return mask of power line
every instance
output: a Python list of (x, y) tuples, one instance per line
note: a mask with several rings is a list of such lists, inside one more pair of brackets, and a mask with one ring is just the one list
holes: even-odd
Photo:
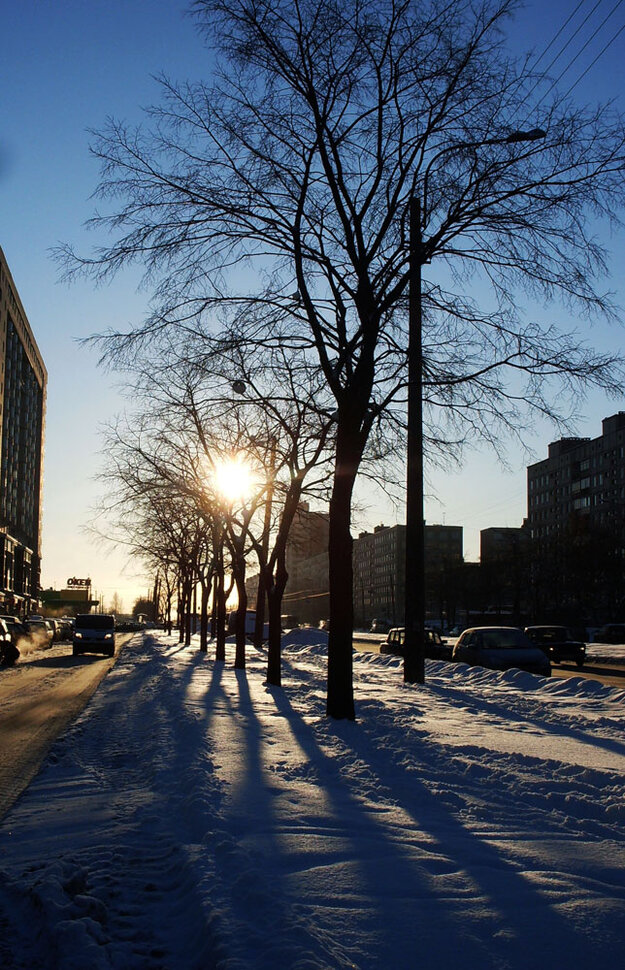
[[(558, 31), (553, 36), (541, 54), (537, 58), (532, 66), (534, 72), (547, 52), (555, 43), (562, 32), (569, 24), (579, 9), (586, 0), (580, 0), (574, 11), (570, 13)], [(595, 6), (599, 6), (600, 0), (598, 2)]]
[[(567, 64), (557, 77), (548, 88), (534, 107), (538, 107), (545, 98), (591, 43), (608, 21), (622, 4), (625, 0), (617, 0), (613, 7), (571, 60)], [(584, 20), (560, 52), (550, 63), (546, 70), (548, 71), (581, 29), (587, 22), (596, 9), (603, 0), (598, 0), (590, 13)], [(574, 83), (569, 90), (573, 88), (590, 69), (593, 65), (621, 32), (623, 27), (612, 38), (601, 52), (597, 56), (592, 63), (580, 77)]]
[(569, 88), (564, 95), (565, 99), (570, 94), (573, 89), (585, 76), (599, 59), (618, 37), (625, 29), (625, 22), (621, 27), (583, 72)]
[[(543, 73), (547, 73), (568, 47), (592, 16), (595, 11), (601, 4), (604, 0), (597, 0), (594, 6), (561, 49), (551, 61)], [(574, 12), (575, 13), (581, 4), (580, 3)], [(571, 17), (569, 17), (566, 23), (568, 24)], [(564, 29), (565, 24), (562, 29)]]
[[(544, 49), (535, 61), (531, 69), (534, 72), (547, 53), (563, 32), (570, 22), (575, 16), (585, 0), (579, 0), (577, 6), (558, 30)], [(603, 0), (598, 0), (591, 12), (577, 29), (569, 40), (541, 74), (541, 78), (537, 79), (526, 97), (529, 98), (541, 81), (542, 77), (547, 73), (550, 68), (561, 55), (598, 6)]]

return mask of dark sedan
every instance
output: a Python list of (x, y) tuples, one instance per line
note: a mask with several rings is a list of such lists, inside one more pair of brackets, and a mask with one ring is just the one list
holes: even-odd
[(593, 638), (594, 643), (611, 644), (615, 644), (620, 645), (625, 644), (625, 624), (617, 623), (609, 623), (597, 630)]
[(578, 667), (582, 668), (585, 660), (586, 644), (574, 639), (565, 626), (539, 625), (524, 628), (527, 636), (548, 655), (552, 663), (560, 663), (564, 661), (571, 661), (576, 663)]
[(453, 648), (453, 660), (459, 662), (501, 671), (513, 668), (544, 676), (551, 676), (551, 663), (545, 652), (531, 642), (521, 629), (513, 627), (477, 627), (464, 630)]
[[(451, 660), (451, 649), (443, 639), (437, 630), (425, 629), (424, 657), (431, 659), (446, 660)], [(398, 627), (390, 630), (386, 638), (380, 645), (380, 653), (386, 653), (404, 656), (404, 627)]]

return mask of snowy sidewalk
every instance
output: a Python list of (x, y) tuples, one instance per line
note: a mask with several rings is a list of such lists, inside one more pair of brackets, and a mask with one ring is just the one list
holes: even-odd
[(428, 662), (426, 687), (404, 686), (398, 659), (370, 654), (354, 655), (358, 722), (333, 722), (324, 717), (325, 661), (323, 645), (293, 646), (284, 653), (284, 688), (271, 690), (264, 685), (265, 658), (250, 648), (247, 671), (234, 671), (230, 646), (226, 666), (164, 637), (134, 638), (73, 728), (56, 744), (46, 765), (0, 827), (0, 966), (62, 970), (197, 970), (208, 968), (264, 970), (456, 968), (463, 970), (555, 968), (567, 965), (583, 970), (613, 963), (625, 943), (625, 693), (579, 679), (551, 681), (516, 672), (502, 674)]

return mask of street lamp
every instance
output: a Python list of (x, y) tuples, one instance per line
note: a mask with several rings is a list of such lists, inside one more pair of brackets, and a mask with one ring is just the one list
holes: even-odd
[[(425, 541), (423, 451), (423, 362), (422, 339), (422, 289), (421, 268), (424, 264), (420, 199), (412, 196), (409, 203), (409, 308), (406, 501), (405, 562), (404, 681), (423, 684), (425, 664)], [(502, 137), (450, 144), (436, 154), (427, 167), (424, 178), (424, 200), (427, 205), (427, 183), (432, 164), (443, 155), (460, 149), (541, 140), (547, 135), (543, 130), (538, 128), (528, 131), (514, 131)]]

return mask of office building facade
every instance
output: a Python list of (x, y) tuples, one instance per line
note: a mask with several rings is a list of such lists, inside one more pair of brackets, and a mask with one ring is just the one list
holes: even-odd
[(43, 465), (43, 450), (47, 373), (4, 255), (0, 248), (0, 607), (3, 612), (21, 615), (29, 612), (38, 603), (40, 580)]

